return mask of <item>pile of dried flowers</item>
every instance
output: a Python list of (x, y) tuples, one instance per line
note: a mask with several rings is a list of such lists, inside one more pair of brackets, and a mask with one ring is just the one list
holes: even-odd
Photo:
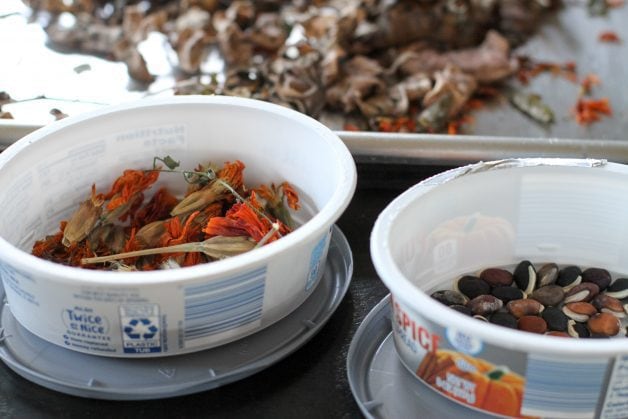
[[(99, 193), (93, 184), (90, 197), (81, 203), (69, 220), (60, 222), (60, 231), (34, 243), (32, 254), (41, 258), (66, 265), (95, 269), (112, 270), (151, 270), (194, 265), (236, 255), (276, 240), (296, 228), (288, 207), (297, 211), (300, 207), (298, 195), (289, 183), (264, 185), (249, 190), (244, 184), (243, 173), (245, 166), (241, 161), (227, 162), (220, 169), (211, 164), (197, 166), (193, 171), (177, 170), (179, 163), (169, 157), (154, 159), (153, 168), (148, 170), (125, 170), (106, 193)], [(164, 172), (181, 173), (188, 185), (184, 198), (180, 200), (164, 187), (158, 189), (150, 199), (144, 204), (144, 194)], [(167, 168), (163, 169), (155, 164), (161, 161)]]

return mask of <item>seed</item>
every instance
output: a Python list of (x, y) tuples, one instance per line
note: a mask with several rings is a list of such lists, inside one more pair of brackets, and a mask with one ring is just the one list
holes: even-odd
[(623, 299), (628, 297), (628, 278), (618, 278), (610, 285), (606, 291), (606, 294), (612, 297), (619, 299)]
[(626, 317), (626, 313), (622, 304), (621, 301), (616, 298), (610, 296), (606, 294), (598, 294), (592, 301), (592, 305), (601, 312), (606, 313), (612, 314), (618, 318), (622, 318)]
[(450, 308), (455, 310), (466, 315), (472, 316), (472, 312), (471, 309), (465, 306), (461, 305), (451, 305)]
[(559, 331), (564, 332), (567, 330), (567, 326), (569, 319), (559, 308), (555, 307), (547, 307), (541, 314), (542, 318), (546, 321), (548, 329), (554, 331)]
[(540, 288), (549, 285), (553, 285), (556, 281), (558, 277), (559, 270), (558, 266), (554, 263), (549, 263), (542, 266), (537, 272), (537, 286)]
[(509, 301), (521, 299), (525, 298), (525, 294), (519, 289), (515, 287), (509, 286), (505, 286), (501, 287), (495, 287), (491, 292), (492, 295), (502, 300), (504, 304), (507, 304)]
[(547, 325), (544, 319), (540, 317), (536, 316), (524, 316), (519, 319), (517, 325), (518, 325), (518, 329), (529, 332), (533, 333), (544, 334), (547, 330)]
[(560, 270), (556, 283), (562, 287), (566, 292), (575, 286), (580, 284), (582, 280), (581, 275), (581, 269), (576, 266), (569, 266)]
[(488, 322), (498, 325), (510, 328), (517, 329), (517, 320), (514, 316), (509, 313), (500, 312), (496, 312), (491, 315)]
[(593, 283), (597, 285), (600, 291), (602, 291), (608, 287), (611, 282), (611, 277), (610, 273), (606, 270), (601, 268), (589, 268), (582, 272), (582, 282), (589, 282)]
[(467, 303), (467, 307), (469, 307), (473, 313), (473, 314), (485, 316), (492, 313), (497, 311), (503, 306), (503, 302), (494, 296), (490, 295), (481, 295), (471, 300)]
[(586, 322), (589, 318), (597, 313), (597, 309), (591, 304), (586, 302), (572, 302), (574, 303), (569, 303), (563, 306), (562, 310), (565, 315), (574, 320), (580, 322)]
[(467, 275), (462, 277), (456, 282), (455, 286), (459, 292), (472, 299), (480, 295), (489, 294), (491, 289), (490, 285), (476, 276)]
[(514, 300), (507, 303), (506, 306), (509, 312), (514, 316), (518, 318), (529, 315), (538, 315), (544, 310), (544, 306), (536, 300), (528, 299), (521, 299), (519, 300)]
[(510, 286), (513, 282), (513, 275), (508, 271), (504, 269), (498, 268), (488, 268), (481, 272), (480, 278), (486, 282), (492, 287), (505, 286)]
[(480, 320), (480, 321), (489, 322), (487, 318), (481, 315), (473, 315), (473, 318)]
[(435, 292), (431, 294), (431, 297), (444, 304), (448, 306), (455, 305), (466, 305), (468, 301), (469, 301), (467, 297), (460, 293), (456, 291), (450, 290), (441, 290)]
[(600, 313), (595, 315), (588, 320), (587, 325), (592, 334), (604, 336), (614, 336), (618, 334), (621, 327), (621, 324), (617, 317), (611, 314), (607, 313)]
[(597, 285), (593, 283), (589, 282), (584, 282), (575, 286), (568, 291), (565, 295), (564, 302), (567, 303), (573, 302), (584, 301), (589, 302), (599, 293), (599, 289)]
[(548, 285), (534, 291), (531, 295), (530, 298), (538, 301), (542, 304), (546, 306), (553, 306), (557, 305), (563, 301), (565, 294), (563, 288), (557, 285)]
[(515, 282), (518, 288), (522, 290), (526, 294), (530, 294), (534, 290), (536, 282), (536, 272), (534, 267), (530, 261), (524, 260), (518, 264), (514, 271), (513, 276)]
[(586, 338), (590, 337), (590, 333), (588, 329), (585, 324), (577, 322), (573, 320), (568, 320), (568, 326), (567, 331), (570, 336), (578, 338)]
[(567, 332), (559, 331), (550, 331), (545, 334), (549, 336), (565, 337), (569, 338), (571, 337)]

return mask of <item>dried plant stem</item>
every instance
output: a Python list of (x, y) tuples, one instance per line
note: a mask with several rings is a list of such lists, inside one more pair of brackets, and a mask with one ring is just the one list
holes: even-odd
[(202, 242), (194, 242), (156, 248), (145, 249), (104, 256), (87, 258), (81, 259), (81, 264), (91, 264), (115, 261), (128, 258), (161, 254), (187, 252), (201, 252), (213, 258), (223, 258), (236, 255), (250, 250), (257, 246), (255, 242), (246, 237), (230, 237), (216, 236)]
[(281, 238), (279, 231), (280, 227), (278, 223), (272, 223), (272, 227), (262, 238), (256, 245), (255, 248), (263, 246), (276, 232)]

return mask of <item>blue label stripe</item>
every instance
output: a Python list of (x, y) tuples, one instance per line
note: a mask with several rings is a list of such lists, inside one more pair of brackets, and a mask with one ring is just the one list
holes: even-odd
[(265, 286), (266, 266), (248, 272), (224, 279), (184, 288), (184, 340), (189, 340), (202, 338), (233, 329), (261, 319)]
[(226, 288), (232, 285), (241, 283), (242, 282), (259, 277), (260, 275), (265, 276), (266, 270), (266, 266), (232, 277), (216, 281), (212, 281), (204, 284), (186, 287), (184, 291), (186, 297), (189, 296), (211, 292), (220, 289)]
[(576, 415), (576, 417), (593, 417), (596, 410), (608, 366), (608, 362), (604, 360), (593, 360), (567, 361), (542, 357), (530, 356), (528, 360), (526, 375), (526, 385), (521, 413), (531, 415), (550, 415), (563, 414)]

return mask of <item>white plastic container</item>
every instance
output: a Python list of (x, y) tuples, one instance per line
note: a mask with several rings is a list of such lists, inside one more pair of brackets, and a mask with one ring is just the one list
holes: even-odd
[[(463, 274), (476, 273), (486, 267), (513, 266), (525, 258), (536, 264), (550, 262), (588, 267), (604, 267), (617, 276), (628, 276), (628, 167), (603, 161), (556, 159), (524, 159), (482, 163), (445, 172), (416, 185), (394, 200), (379, 216), (371, 235), (371, 253), (377, 272), (391, 292), (393, 299), (393, 331), (396, 350), (403, 364), (416, 376), (422, 376), (434, 390), (462, 404), (496, 415), (565, 418), (627, 418), (628, 411), (628, 339), (569, 339), (522, 332), (479, 321), (448, 308), (429, 296), (435, 290), (452, 288), (453, 282)], [(425, 369), (443, 367), (448, 357), (450, 366), (436, 374)]]
[[(331, 227), (349, 203), (355, 189), (356, 173), (352, 157), (340, 139), (320, 123), (295, 111), (259, 101), (224, 97), (178, 97), (128, 104), (60, 121), (24, 137), (0, 155), (0, 271), (11, 311), (22, 325), (37, 336), (66, 348), (96, 355), (126, 357), (165, 356), (197, 351), (232, 341), (260, 330), (289, 314), (308, 297), (321, 277), (329, 243)], [(250, 186), (287, 180), (299, 190), (304, 206), (295, 218), (302, 224), (297, 230), (277, 241), (237, 257), (187, 268), (146, 272), (104, 272), (63, 266), (29, 255), (34, 241), (54, 232), (61, 220), (67, 219), (95, 182), (98, 190), (106, 189), (125, 168), (151, 168), (153, 157), (168, 155), (180, 161), (182, 168), (190, 168), (208, 160), (220, 164), (238, 159), (245, 163), (245, 183)], [(162, 176), (152, 190), (163, 184), (184, 191), (180, 176)]]

